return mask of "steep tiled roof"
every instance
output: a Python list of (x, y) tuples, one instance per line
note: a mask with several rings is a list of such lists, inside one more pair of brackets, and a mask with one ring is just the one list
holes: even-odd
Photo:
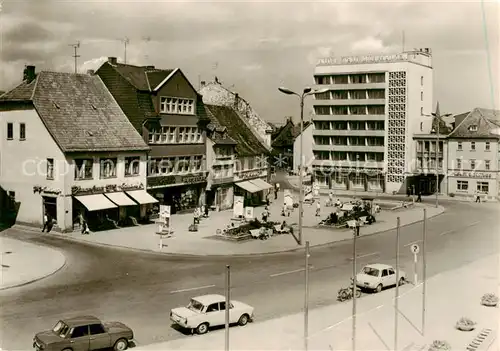
[[(99, 77), (82, 74), (61, 73), (41, 71), (32, 83), (35, 88), (32, 101), (41, 119), (63, 152), (90, 151), (119, 151), (148, 150), (149, 148), (134, 128)], [(11, 96), (10, 93), (3, 96)]]
[(31, 100), (32, 95), (36, 80), (32, 80), (34, 81), (28, 82), (24, 81), (16, 87), (0, 96), (0, 101), (27, 101)]
[[(460, 124), (450, 133), (449, 138), (472, 138), (470, 139), (479, 138), (497, 138), (500, 136), (493, 132), (494, 130), (498, 129), (500, 118), (500, 111), (480, 108), (476, 108), (470, 112)], [(477, 130), (475, 131), (471, 129), (471, 126), (476, 126)]]
[(151, 91), (166, 78), (173, 72), (173, 69), (155, 69), (141, 66), (137, 66), (120, 63), (115, 64), (117, 65), (112, 65), (115, 69), (118, 72), (126, 79), (137, 89), (143, 91)]
[(221, 106), (205, 104), (206, 107), (212, 116), (215, 118), (219, 125), (227, 128), (227, 132), (232, 139), (236, 142), (236, 152), (241, 156), (250, 156), (263, 154), (268, 152), (267, 148), (265, 147), (243, 120), (239, 113), (232, 108), (227, 106)]

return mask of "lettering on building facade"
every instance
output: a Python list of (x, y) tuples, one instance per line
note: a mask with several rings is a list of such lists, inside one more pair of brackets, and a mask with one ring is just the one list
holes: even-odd
[(46, 187), (38, 186), (34, 185), (36, 186), (33, 186), (33, 193), (47, 194), (54, 195), (58, 195), (62, 193), (63, 192), (59, 189), (54, 189)]
[(465, 172), (461, 171), (453, 171), (455, 172), (450, 172), (448, 176), (457, 177), (475, 178), (490, 179), (493, 177), (492, 173), (486, 172), (481, 172), (469, 171)]
[(190, 176), (186, 176), (181, 179), (182, 183), (192, 184), (195, 183), (205, 182), (206, 180), (206, 176), (202, 175), (194, 175)]
[(317, 65), (320, 66), (341, 65), (348, 64), (380, 63), (393, 62), (404, 61), (408, 61), (409, 57), (407, 53), (401, 53), (403, 54), (381, 55), (373, 55), (353, 56), (333, 57), (323, 58), (318, 61)]
[(245, 179), (255, 178), (261, 176), (261, 171), (248, 171), (243, 173), (243, 171), (240, 175), (240, 178)]
[(75, 196), (76, 195), (86, 195), (97, 194), (117, 192), (122, 191), (143, 190), (145, 186), (141, 183), (135, 184), (128, 184), (124, 183), (120, 185), (116, 184), (112, 184), (104, 186), (95, 186), (88, 188), (83, 188), (79, 186), (73, 186), (71, 189), (71, 194)]

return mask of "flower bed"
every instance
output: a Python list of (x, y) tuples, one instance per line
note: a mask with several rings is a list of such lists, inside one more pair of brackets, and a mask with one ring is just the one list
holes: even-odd
[(456, 329), (463, 331), (471, 331), (475, 329), (475, 327), (476, 323), (470, 319), (466, 317), (462, 317), (456, 324)]
[(491, 293), (487, 293), (483, 295), (481, 299), (481, 304), (485, 306), (491, 307), (495, 307), (498, 305), (499, 299), (495, 294)]
[(448, 342), (441, 340), (434, 340), (430, 347), (429, 347), (428, 351), (447, 351), (451, 350), (451, 346)]
[(274, 230), (274, 226), (282, 223), (277, 222), (261, 222), (255, 219), (250, 222), (248, 222), (238, 226), (228, 226), (228, 228), (222, 230), (217, 228), (217, 235), (220, 235), (226, 239), (236, 241), (250, 240), (252, 237), (250, 231), (256, 229), (264, 228)]

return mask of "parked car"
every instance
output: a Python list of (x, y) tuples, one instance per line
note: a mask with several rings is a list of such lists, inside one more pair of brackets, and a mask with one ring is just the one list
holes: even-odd
[(97, 318), (93, 316), (80, 316), (75, 318), (64, 319), (57, 322), (53, 329), (41, 332), (36, 334), (33, 340), (33, 346), (36, 351), (85, 351), (112, 348), (116, 351), (126, 350), (133, 339), (133, 330), (121, 322), (111, 322), (103, 323)]
[[(357, 283), (356, 281), (358, 287), (375, 291), (380, 292), (383, 288), (396, 285), (396, 273), (393, 267), (389, 265), (381, 264), (371, 264), (366, 266), (356, 275)], [(399, 285), (405, 284), (406, 279), (406, 274), (403, 270), (399, 270)]]
[[(225, 325), (226, 300), (225, 296), (216, 294), (211, 294), (192, 298), (188, 306), (171, 309), (170, 318), (173, 323), (178, 325), (183, 328), (195, 331), (199, 334), (203, 334), (208, 333), (209, 327)], [(229, 314), (230, 324), (238, 323), (241, 327), (253, 320), (254, 314), (254, 308), (244, 303), (237, 301), (231, 301)]]

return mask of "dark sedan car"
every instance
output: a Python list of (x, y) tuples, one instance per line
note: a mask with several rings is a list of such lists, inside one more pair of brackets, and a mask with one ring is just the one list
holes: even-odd
[(36, 351), (87, 351), (114, 348), (114, 350), (126, 350), (133, 338), (133, 331), (123, 323), (115, 322), (102, 323), (99, 319), (93, 316), (82, 316), (61, 320), (54, 326), (52, 330), (44, 331), (36, 334), (33, 340), (33, 346)]

